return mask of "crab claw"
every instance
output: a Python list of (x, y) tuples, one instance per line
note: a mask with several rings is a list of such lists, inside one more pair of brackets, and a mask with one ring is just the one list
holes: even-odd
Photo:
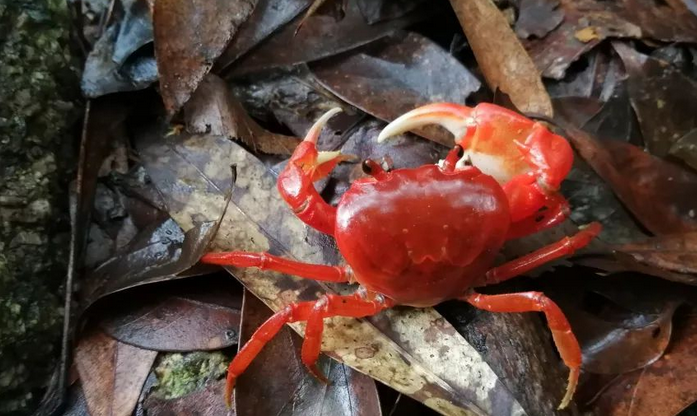
[(443, 127), (453, 134), (456, 142), (466, 134), (468, 127), (472, 126), (471, 115), (473, 109), (469, 107), (461, 105), (449, 103), (434, 103), (417, 108), (399, 117), (385, 127), (379, 135), (377, 141), (381, 142), (390, 137), (427, 125), (435, 124)]
[(336, 212), (336, 208), (329, 205), (323, 200), (314, 187), (313, 183), (327, 176), (336, 165), (343, 160), (351, 159), (338, 152), (318, 152), (317, 147), (317, 142), (321, 131), (331, 117), (342, 110), (338, 108), (334, 108), (325, 113), (309, 130), (304, 140), (297, 146), (283, 171), (279, 175), (277, 186), (281, 195), (298, 217), (307, 224), (327, 234), (333, 234)]

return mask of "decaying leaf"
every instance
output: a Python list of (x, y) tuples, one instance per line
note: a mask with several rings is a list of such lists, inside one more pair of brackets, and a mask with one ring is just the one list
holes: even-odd
[(688, 316), (684, 324), (676, 328), (674, 338), (671, 342), (666, 353), (662, 358), (646, 368), (628, 374), (611, 383), (610, 387), (603, 391), (594, 406), (598, 414), (613, 416), (673, 416), (679, 414), (683, 409), (697, 400), (697, 373), (693, 370), (697, 364), (697, 319), (693, 316)]
[(678, 165), (655, 157), (630, 144), (614, 141), (597, 141), (578, 129), (567, 128), (568, 137), (579, 153), (593, 168), (598, 174), (610, 184), (619, 198), (648, 230), (656, 234), (667, 234), (683, 232), (697, 229), (697, 218), (695, 217), (694, 196), (697, 192), (697, 175)]
[[(318, 366), (328, 379), (330, 384), (322, 383), (314, 378), (306, 369), (300, 358), (302, 339), (289, 328), (284, 328), (264, 349), (236, 383), (235, 396), (236, 414), (241, 415), (281, 415), (318, 416), (322, 415), (345, 416), (371, 416), (380, 414), (380, 404), (375, 383), (372, 379), (326, 357), (321, 357)], [(240, 336), (240, 345), (244, 345), (259, 326), (272, 315), (272, 311), (252, 294), (246, 291), (242, 313), (243, 317)]]
[(267, 122), (275, 121), (282, 124), (298, 137), (303, 137), (319, 117), (328, 109), (338, 107), (345, 110), (329, 120), (318, 141), (320, 148), (324, 150), (337, 150), (343, 142), (343, 134), (366, 116), (366, 115), (343, 102), (320, 85), (305, 65), (296, 68), (291, 72), (285, 72), (256, 78), (254, 83), (235, 83), (233, 87), (234, 93), (254, 117)]
[(135, 407), (144, 382), (157, 355), (156, 351), (145, 350), (119, 342), (100, 331), (91, 331), (82, 336), (76, 348), (75, 360), (80, 377), (88, 408), (92, 416), (130, 416)]
[(681, 273), (693, 273), (697, 274), (697, 231), (682, 233), (664, 235), (643, 241), (626, 244), (616, 247), (616, 249), (625, 253), (629, 254), (639, 262), (664, 269)]
[(638, 118), (645, 140), (646, 146), (653, 155), (660, 157), (666, 156), (674, 143), (697, 126), (697, 114), (690, 109), (697, 107), (697, 83), (667, 63), (649, 57), (638, 52), (626, 44), (614, 41), (613, 46), (621, 58), (629, 76), (628, 83), (631, 101)]
[(167, 112), (171, 115), (177, 112), (188, 100), (242, 23), (250, 16), (256, 4), (256, 0), (159, 0), (155, 2), (153, 15), (155, 54), (157, 60), (161, 92)]
[(100, 321), (100, 327), (109, 335), (122, 342), (142, 348), (159, 351), (176, 351), (215, 350), (237, 344), (240, 319), (241, 296), (235, 285), (226, 284), (218, 279), (211, 279), (198, 277), (149, 288), (145, 288), (132, 293), (114, 295), (101, 306), (103, 310), (108, 311)]
[(209, 222), (205, 221), (198, 224), (185, 233), (181, 229), (171, 218), (161, 223), (157, 223), (144, 230), (119, 254), (103, 264), (93, 272), (86, 282), (83, 292), (83, 310), (103, 296), (133, 287), (155, 282), (177, 279), (179, 274), (194, 265), (203, 254), (216, 230), (215, 221)]
[(552, 104), (542, 82), (537, 68), (510, 27), (507, 20), (491, 0), (474, 1), (466, 0), (451, 0), (451, 4), (461, 24), (489, 87), (493, 90), (498, 89), (509, 95), (513, 103), (523, 112), (540, 114), (551, 117), (553, 113)]
[(515, 32), (521, 38), (528, 38), (533, 35), (538, 38), (542, 38), (557, 27), (564, 19), (564, 10), (559, 8), (559, 0), (521, 0), (518, 7), (519, 11), (518, 19), (515, 24)]
[[(223, 209), (224, 196), (230, 185), (229, 165), (237, 166), (238, 175), (230, 206), (226, 213), (211, 250), (231, 249), (255, 251), (262, 250), (308, 262), (329, 264), (337, 260), (336, 252), (324, 237), (318, 235), (299, 221), (285, 205), (276, 192), (274, 178), (257, 159), (232, 142), (209, 136), (182, 136), (174, 140), (162, 140), (163, 131), (161, 127), (139, 137), (137, 145), (148, 172), (168, 202), (170, 212), (186, 230), (196, 221), (219, 217)], [(328, 320), (323, 337), (323, 349), (327, 354), (447, 415), (478, 413), (494, 415), (525, 414), (523, 410), (475, 350), (431, 309), (401, 310), (385, 312), (391, 329), (389, 337), (365, 320), (341, 319)], [(314, 299), (329, 288), (316, 282), (250, 269), (228, 269), (252, 292), (275, 311), (291, 302)], [(428, 337), (423, 328), (430, 328), (434, 335)], [(302, 333), (302, 327), (294, 323), (293, 328)], [(440, 354), (431, 354), (434, 348)]]
[[(344, 100), (374, 116), (385, 121), (392, 121), (400, 115), (417, 107), (432, 102), (450, 102), (464, 104), (469, 96), (480, 88), (480, 82), (458, 61), (431, 40), (415, 33), (399, 32), (394, 35), (347, 54), (321, 61), (311, 66), (312, 71), (322, 85)], [(449, 146), (453, 143), (451, 134), (435, 128), (423, 128), (418, 132), (435, 141)]]
[(262, 152), (270, 154), (290, 154), (301, 140), (294, 137), (269, 132), (257, 124), (247, 113), (240, 103), (233, 97), (224, 81), (215, 75), (209, 74), (202, 80), (194, 94), (184, 107), (187, 129), (191, 133), (216, 135), (238, 140), (247, 145)]
[(152, 395), (146, 399), (143, 406), (146, 411), (148, 416), (189, 416), (193, 415), (202, 416), (235, 416), (235, 409), (228, 409), (222, 399), (225, 386), (225, 380), (218, 381), (209, 383), (205, 388), (182, 397), (174, 399), (164, 399), (156, 397)]
[(153, 31), (151, 14), (148, 2), (137, 0), (122, 0), (125, 11), (123, 19), (109, 27), (95, 44), (86, 61), (81, 83), (82, 91), (85, 96), (93, 98), (111, 93), (144, 89), (157, 80), (158, 73), (155, 59), (151, 49), (146, 51), (144, 47), (153, 41)]
[(315, 14), (308, 18), (302, 30), (295, 34), (297, 19), (269, 38), (260, 46), (237, 62), (230, 75), (237, 76), (274, 68), (287, 67), (335, 55), (368, 43), (380, 38), (408, 25), (424, 19), (432, 14), (432, 7), (427, 11), (419, 9), (399, 18), (369, 25), (362, 15), (356, 0), (348, 0), (343, 17), (338, 20), (334, 15)]
[(281, 27), (290, 21), (311, 4), (312, 0), (258, 0), (254, 10), (247, 20), (240, 28), (235, 36), (221, 56), (215, 66), (220, 72), (224, 71), (228, 68), (238, 59)]
[[(642, 36), (642, 29), (622, 16), (622, 7), (620, 2), (605, 2), (594, 0), (560, 0), (560, 9), (564, 14), (564, 20), (560, 26), (543, 38), (528, 41), (525, 46), (537, 67), (543, 76), (555, 79), (563, 78), (568, 67), (582, 55), (596, 46), (607, 37), (627, 37), (638, 38)], [(592, 31), (593, 36), (579, 39), (578, 33), (584, 31)]]

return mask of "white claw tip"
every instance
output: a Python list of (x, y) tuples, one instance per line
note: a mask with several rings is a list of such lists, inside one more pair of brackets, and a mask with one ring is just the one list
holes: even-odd
[(304, 140), (305, 141), (316, 143), (319, 137), (319, 135), (322, 129), (326, 124), (328, 120), (336, 114), (342, 111), (342, 109), (338, 107), (335, 107), (326, 112), (316, 121), (307, 134)]

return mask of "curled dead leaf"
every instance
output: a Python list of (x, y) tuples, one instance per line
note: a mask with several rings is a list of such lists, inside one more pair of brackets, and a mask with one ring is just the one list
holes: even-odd
[(204, 78), (191, 98), (184, 107), (187, 129), (191, 133), (216, 135), (238, 140), (247, 145), (264, 153), (289, 155), (301, 141), (297, 138), (274, 133), (264, 129), (255, 122), (230, 92), (226, 83), (216, 75), (208, 74)]
[(507, 20), (491, 0), (472, 1), (468, 0), (450, 0), (451, 4), (461, 24), (489, 87), (493, 90), (499, 89), (509, 95), (513, 103), (523, 112), (540, 114), (551, 117), (553, 110), (550, 98), (543, 84), (537, 68), (509, 25)]

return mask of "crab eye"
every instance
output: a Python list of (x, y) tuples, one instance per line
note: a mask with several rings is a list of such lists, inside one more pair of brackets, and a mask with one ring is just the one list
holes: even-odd
[(456, 145), (455, 148), (457, 152), (457, 158), (460, 159), (464, 156), (464, 149), (462, 146), (458, 145)]
[(367, 159), (362, 162), (362, 170), (365, 174), (370, 175), (373, 173), (373, 167), (374, 163), (371, 159)]

